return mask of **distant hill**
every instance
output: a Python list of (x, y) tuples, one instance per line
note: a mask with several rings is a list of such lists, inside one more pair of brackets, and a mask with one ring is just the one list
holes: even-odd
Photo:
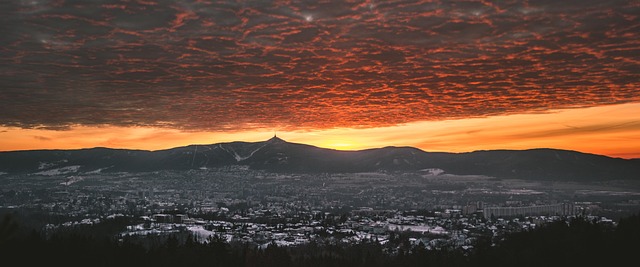
[(504, 150), (480, 151), (465, 153), (426, 152), (412, 147), (388, 147), (355, 151), (342, 151), (288, 142), (275, 137), (264, 142), (235, 142), (206, 145), (196, 145), (156, 151), (131, 150), (100, 148), (73, 150), (43, 150), (0, 152), (0, 173), (11, 174), (60, 175), (96, 172), (141, 172), (165, 170), (182, 170), (212, 168), (233, 165), (245, 165), (255, 169), (277, 172), (316, 173), (346, 173), (384, 171), (395, 172), (412, 172), (427, 169), (441, 169), (446, 173), (460, 175), (483, 175), (500, 178), (511, 179), (582, 181), (640, 179), (640, 160), (636, 159), (630, 160), (556, 149)]

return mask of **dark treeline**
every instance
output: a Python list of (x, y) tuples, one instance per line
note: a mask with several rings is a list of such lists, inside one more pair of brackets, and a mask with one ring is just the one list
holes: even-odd
[(386, 253), (384, 247), (376, 242), (367, 242), (355, 245), (320, 245), (313, 243), (297, 247), (280, 247), (273, 245), (260, 249), (242, 244), (230, 244), (218, 238), (211, 238), (209, 243), (199, 243), (190, 238), (171, 236), (152, 246), (145, 246), (127, 239), (121, 240), (105, 234), (127, 223), (119, 220), (104, 222), (105, 226), (96, 229), (101, 235), (83, 228), (78, 231), (62, 231), (46, 236), (37, 230), (26, 231), (17, 220), (7, 214), (0, 224), (0, 257), (2, 265), (37, 266), (51, 265), (74, 266), (262, 266), (294, 267), (347, 266), (351, 267), (366, 266), (539, 266), (624, 266), (636, 261), (640, 246), (640, 214), (620, 219), (616, 228), (596, 223), (583, 218), (554, 222), (534, 230), (510, 234), (493, 246), (488, 238), (479, 240), (471, 254), (455, 248), (445, 248), (438, 250), (427, 250), (423, 246), (401, 249), (395, 253)]

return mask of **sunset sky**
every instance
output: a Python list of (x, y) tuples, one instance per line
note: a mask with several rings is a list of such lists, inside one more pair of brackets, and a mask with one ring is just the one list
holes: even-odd
[(319, 1), (95, 0), (91, 1), (51, 0), (16, 0), (0, 2), (0, 151), (35, 149), (60, 149), (102, 147), (159, 150), (178, 146), (235, 141), (264, 141), (276, 134), (287, 141), (346, 150), (388, 146), (414, 146), (427, 151), (463, 152), (492, 149), (559, 148), (626, 158), (640, 158), (640, 1), (628, 0), (450, 1)]

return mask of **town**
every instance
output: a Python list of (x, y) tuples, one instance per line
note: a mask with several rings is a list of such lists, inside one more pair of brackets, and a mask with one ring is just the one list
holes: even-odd
[(602, 224), (613, 225), (615, 218), (636, 212), (640, 206), (640, 194), (630, 181), (582, 184), (493, 179), (489, 177), (448, 175), (437, 169), (408, 173), (389, 173), (289, 174), (252, 170), (242, 165), (216, 169), (205, 169), (183, 172), (167, 171), (144, 173), (105, 173), (97, 172), (68, 175), (57, 172), (12, 176), (3, 175), (0, 202), (3, 210), (21, 210), (57, 216), (65, 219), (43, 222), (43, 230), (52, 232), (97, 224), (117, 218), (127, 218), (128, 225), (116, 235), (120, 241), (147, 243), (152, 240), (178, 236), (183, 240), (190, 238), (206, 243), (213, 238), (260, 247), (271, 245), (292, 246), (307, 244), (356, 244), (364, 242), (378, 242), (391, 254), (404, 247), (423, 246), (428, 249), (453, 247), (470, 250), (478, 239), (487, 239), (494, 243), (507, 233), (529, 230), (550, 222), (583, 216)]

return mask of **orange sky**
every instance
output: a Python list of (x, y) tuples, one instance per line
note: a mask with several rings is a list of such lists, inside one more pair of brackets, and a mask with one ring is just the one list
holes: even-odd
[(0, 8), (0, 150), (59, 149), (97, 147), (155, 149), (241, 140), (258, 141), (269, 139), (274, 131), (288, 141), (340, 149), (357, 149), (387, 146), (414, 146), (424, 150), (458, 152), (488, 149), (560, 148), (627, 158), (640, 157), (640, 87), (640, 40), (639, 0), (531, 1), (441, 0), (371, 1), (181, 1), (149, 0), (145, 1), (120, 1), (116, 6), (94, 1), (3, 1)]
[[(299, 131), (277, 132), (278, 136), (290, 142), (303, 143), (329, 148), (349, 150), (390, 146), (413, 146), (428, 151), (463, 152), (478, 150), (501, 149), (556, 148), (627, 158), (640, 158), (640, 102), (587, 108), (556, 110), (535, 114), (521, 114), (452, 120), (414, 122), (395, 126), (357, 129), (345, 128), (321, 129)], [(67, 149), (97, 147), (124, 148), (152, 150), (164, 149), (192, 144), (208, 144), (233, 141), (262, 141), (272, 137), (274, 129), (269, 129), (228, 132), (191, 132), (169, 129), (146, 127), (119, 127), (111, 126), (97, 127), (77, 126), (67, 130), (48, 130), (26, 129), (6, 127), (0, 128), (0, 150), (57, 149)]]

